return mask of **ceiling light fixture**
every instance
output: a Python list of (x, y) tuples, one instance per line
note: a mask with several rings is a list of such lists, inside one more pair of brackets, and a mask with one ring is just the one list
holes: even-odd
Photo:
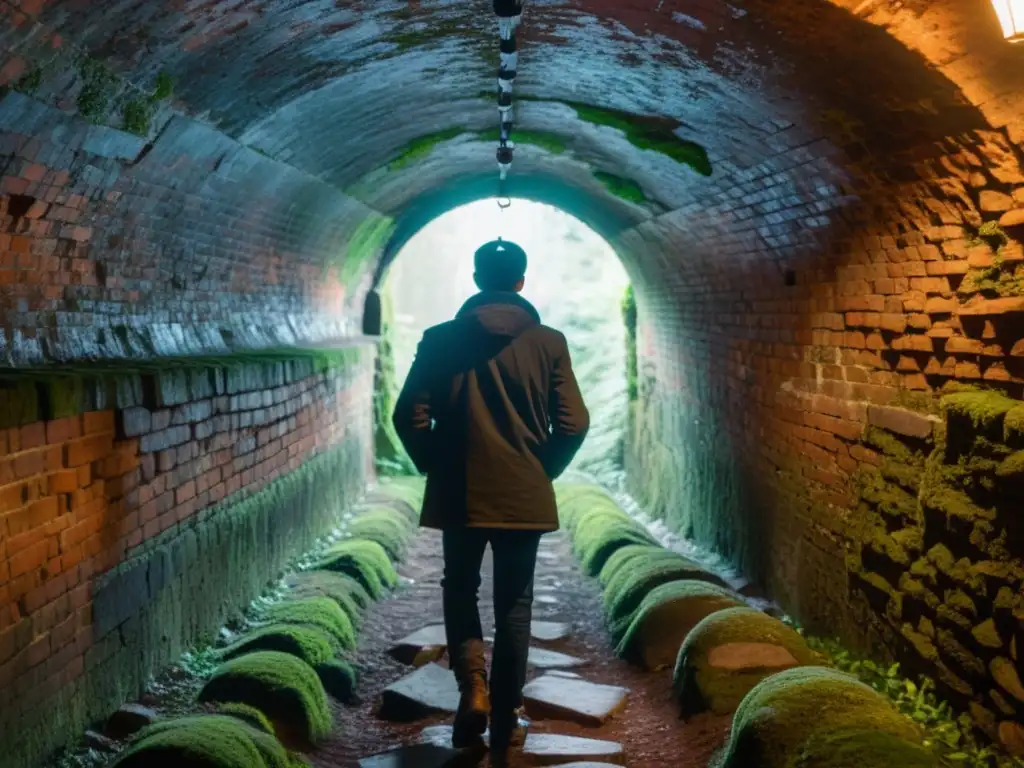
[(1013, 43), (1024, 43), (1024, 0), (991, 0), (1002, 27), (1005, 39)]

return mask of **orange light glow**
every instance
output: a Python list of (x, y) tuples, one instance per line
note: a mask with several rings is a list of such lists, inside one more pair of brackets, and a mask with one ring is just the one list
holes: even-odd
[(1024, 42), (1024, 0), (993, 0), (993, 4), (1002, 27), (1005, 39), (1014, 43)]

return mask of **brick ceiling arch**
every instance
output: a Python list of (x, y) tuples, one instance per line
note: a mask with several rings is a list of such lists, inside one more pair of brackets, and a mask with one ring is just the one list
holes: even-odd
[[(1011, 122), (999, 117), (1017, 113), (977, 86), (978, 77), (998, 78), (997, 92), (1009, 93), (1020, 78), (1005, 71), (1022, 57), (1000, 42), (994, 17), (985, 0), (922, 0), (900, 3), (845, 0), (801, 2), (626, 3), (582, 0), (526, 6), (517, 92), (532, 101), (519, 104), (517, 129), (563, 135), (573, 159), (640, 183), (654, 216), (720, 188), (730, 179), (799, 145), (840, 165), (862, 164), (867, 156), (884, 166), (902, 163), (901, 151), (953, 133)], [(465, 128), (468, 134), (496, 127), (492, 98), (496, 53), (495, 24), (487, 3), (229, 2), (87, 2), (53, 0), (20, 4), (49, 32), (58, 33), (143, 88), (167, 71), (176, 82), (174, 105), (258, 150), (338, 186), (392, 215), (406, 202), (393, 188), (419, 189), (421, 171), (437, 175), (438, 166), (411, 164), (382, 185), (382, 172), (412, 141)], [(616, 132), (579, 119), (567, 102), (579, 102), (630, 113), (662, 116), (679, 125), (675, 133), (706, 148), (715, 173), (710, 183), (653, 152), (640, 151)], [(478, 175), (493, 168), (493, 151), (462, 136), (446, 153), (442, 176)], [(544, 152), (525, 145), (516, 167), (545, 164)], [(956, 53), (967, 43), (992, 49), (982, 64)]]

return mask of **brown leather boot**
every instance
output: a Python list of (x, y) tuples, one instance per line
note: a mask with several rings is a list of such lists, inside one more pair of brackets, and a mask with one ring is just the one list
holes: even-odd
[(477, 745), (481, 742), (482, 735), (486, 730), (490, 710), (489, 693), (487, 683), (485, 651), (483, 641), (479, 640), (470, 640), (463, 645), (451, 660), (453, 670), (460, 689), (460, 701), (453, 725), (452, 738), (453, 747), (462, 748)]

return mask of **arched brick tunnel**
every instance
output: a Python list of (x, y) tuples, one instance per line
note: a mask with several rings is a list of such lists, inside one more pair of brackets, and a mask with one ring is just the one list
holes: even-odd
[[(637, 294), (639, 378), (627, 467), (634, 494), (673, 528), (724, 555), (806, 626), (938, 678), (947, 694), (992, 734), (1024, 741), (1022, 467), (1024, 356), (1024, 174), (1024, 49), (1004, 42), (989, 0), (855, 0), (648, 2), (575, 1), (528, 4), (522, 28), (510, 194), (551, 203), (581, 218), (614, 244)], [(0, 678), (3, 743), (15, 766), (30, 765), (138, 690), (147, 678), (254, 595), (269, 575), (323, 531), (340, 494), (358, 495), (372, 473), (373, 340), (362, 333), (365, 298), (400, 245), (432, 217), (462, 202), (496, 194), (494, 80), (498, 56), (495, 20), (487, 3), (245, 2), (2, 0), (0, 238), (0, 376)]]

